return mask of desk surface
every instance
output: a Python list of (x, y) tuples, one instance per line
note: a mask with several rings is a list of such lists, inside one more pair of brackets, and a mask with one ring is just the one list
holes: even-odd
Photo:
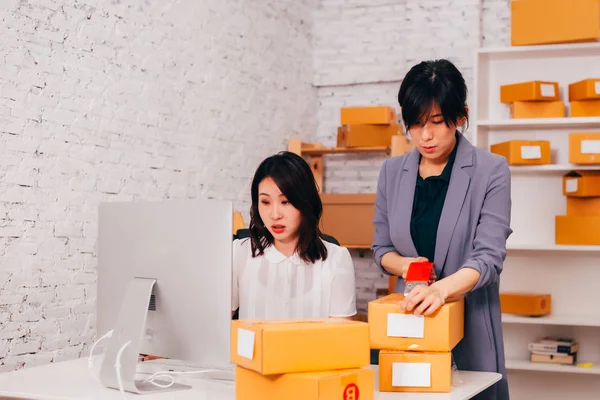
[[(122, 400), (121, 394), (116, 390), (105, 388), (92, 377), (87, 366), (87, 359), (83, 358), (19, 370), (0, 374), (0, 398), (46, 400)], [(462, 385), (453, 389), (451, 393), (436, 394), (428, 393), (375, 393), (375, 400), (461, 400), (468, 399), (495, 383), (501, 378), (501, 374), (482, 372), (459, 371)], [(139, 396), (127, 393), (126, 398), (137, 398), (145, 400), (163, 400), (167, 399), (180, 400), (235, 400), (235, 389), (234, 382), (220, 381), (180, 376), (176, 381), (193, 386), (190, 390), (167, 392), (160, 394), (150, 394)], [(377, 388), (378, 379), (376, 375), (375, 384)], [(377, 375), (377, 367), (373, 366)]]

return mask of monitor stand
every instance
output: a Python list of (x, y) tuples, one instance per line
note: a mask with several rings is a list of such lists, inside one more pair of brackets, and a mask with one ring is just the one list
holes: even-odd
[[(125, 391), (138, 394), (142, 394), (191, 389), (188, 385), (174, 383), (169, 388), (163, 388), (141, 380), (135, 380), (138, 358), (144, 334), (149, 304), (156, 279), (135, 277), (128, 285), (117, 323), (103, 359), (100, 374), (100, 381), (104, 386), (119, 390), (121, 386)], [(164, 385), (171, 382), (154, 380), (160, 384)], [(120, 371), (116, 367), (118, 362), (120, 366)], [(127, 342), (130, 343), (123, 349)]]

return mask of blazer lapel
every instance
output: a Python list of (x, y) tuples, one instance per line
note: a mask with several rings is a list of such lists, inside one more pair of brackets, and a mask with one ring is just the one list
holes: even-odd
[(398, 221), (399, 225), (398, 230), (401, 234), (398, 236), (402, 237), (401, 243), (395, 243), (396, 247), (403, 256), (414, 257), (418, 256), (411, 234), (410, 225), (418, 171), (419, 167), (420, 154), (415, 147), (409, 155), (403, 167), (402, 173), (400, 177), (400, 184), (397, 186), (399, 191), (397, 195), (398, 205), (393, 207), (398, 210)]
[(457, 223), (469, 186), (471, 178), (470, 174), (473, 163), (474, 151), (473, 146), (459, 134), (457, 144), (458, 148), (454, 165), (452, 171), (448, 189), (438, 227), (434, 260), (436, 267), (436, 273), (439, 278), (444, 267), (454, 229)]

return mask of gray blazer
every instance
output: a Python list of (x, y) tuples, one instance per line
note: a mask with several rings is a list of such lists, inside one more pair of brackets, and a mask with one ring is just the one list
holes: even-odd
[[(498, 372), (504, 376), (502, 380), (476, 398), (503, 400), (509, 399), (506, 375), (499, 295), (499, 279), (506, 253), (506, 241), (512, 232), (510, 225), (511, 204), (510, 171), (505, 158), (475, 147), (459, 133), (457, 144), (458, 148), (438, 229), (434, 261), (436, 275), (441, 279), (466, 267), (476, 269), (481, 275), (474, 288), (465, 295), (465, 336), (452, 352), (459, 369), (468, 370)], [(381, 266), (381, 259), (386, 252), (397, 251), (401, 256), (414, 257), (418, 256), (410, 234), (410, 224), (414, 194), (419, 166), (419, 151), (415, 149), (410, 153), (388, 159), (383, 163), (378, 180), (374, 219), (375, 233), (372, 247), (375, 261), (384, 273), (388, 274)], [(399, 277), (396, 292), (404, 291), (404, 281)]]

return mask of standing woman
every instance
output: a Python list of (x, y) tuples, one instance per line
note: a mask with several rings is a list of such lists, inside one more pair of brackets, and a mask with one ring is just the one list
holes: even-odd
[(404, 292), (404, 279), (410, 262), (427, 260), (435, 263), (436, 282), (429, 286), (416, 286), (400, 304), (401, 308), (428, 316), (450, 299), (465, 295), (465, 336), (452, 352), (458, 368), (464, 370), (499, 372), (503, 377), (501, 381), (479, 395), (476, 399), (505, 400), (509, 398), (505, 364), (499, 295), (499, 279), (506, 253), (506, 240), (512, 232), (510, 225), (511, 200), (509, 167), (504, 158), (473, 146), (457, 129), (466, 127), (468, 121), (467, 90), (464, 79), (456, 67), (447, 60), (421, 62), (412, 68), (402, 82), (398, 95), (403, 121), (416, 147), (411, 153), (385, 160), (379, 175), (374, 217), (375, 235), (372, 247), (375, 261), (385, 274), (399, 276), (396, 292)]

